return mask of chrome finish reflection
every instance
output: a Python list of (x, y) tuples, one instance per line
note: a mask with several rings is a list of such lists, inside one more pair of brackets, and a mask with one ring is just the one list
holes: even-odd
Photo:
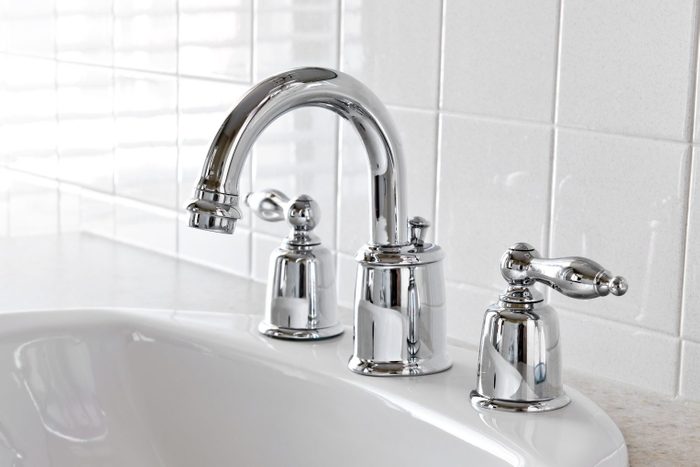
[(537, 282), (544, 283), (563, 294), (574, 298), (587, 299), (609, 295), (624, 295), (628, 288), (626, 280), (620, 276), (614, 276), (597, 263), (585, 258), (578, 257), (543, 259), (533, 247), (525, 243), (519, 243), (512, 246), (501, 258), (501, 273), (510, 285), (496, 304), (490, 305), (485, 314), (480, 345), (476, 389), (471, 392), (471, 400), (475, 407), (520, 412), (541, 412), (561, 408), (570, 402), (563, 390), (559, 327), (555, 309), (543, 304), (543, 297), (528, 287)]
[(315, 340), (336, 336), (344, 331), (338, 319), (333, 257), (329, 250), (321, 245), (321, 240), (312, 232), (320, 220), (320, 206), (306, 194), (290, 200), (281, 192), (274, 190), (265, 190), (260, 192), (250, 193), (246, 198), (246, 203), (259, 218), (273, 222), (287, 220), (292, 230), (280, 247), (271, 252), (264, 319), (259, 326), (259, 331), (270, 337), (295, 340)]
[[(286, 112), (303, 107), (321, 107), (335, 112), (353, 125), (363, 141), (369, 162), (371, 183), (370, 242), (359, 251), (355, 302), (355, 344), (349, 367), (355, 372), (374, 375), (420, 375), (444, 370), (451, 366), (446, 352), (445, 297), (442, 264), (443, 252), (438, 246), (425, 243), (425, 230), (429, 224), (424, 218), (416, 217), (409, 222), (406, 216), (405, 190), (401, 148), (397, 132), (386, 108), (366, 86), (346, 74), (325, 68), (298, 68), (266, 79), (251, 89), (224, 121), (209, 149), (193, 200), (188, 205), (190, 227), (232, 234), (241, 215), (239, 208), (239, 180), (250, 149), (262, 131), (273, 121)], [(278, 337), (294, 337), (283, 333), (278, 328), (297, 329), (291, 318), (299, 314), (286, 311), (276, 318), (269, 312), (269, 324), (277, 327), (264, 330)], [(276, 287), (268, 301), (279, 297), (289, 298), (287, 292)], [(273, 264), (272, 270), (285, 271), (292, 267), (285, 264)], [(284, 283), (281, 277), (272, 276), (269, 283)], [(272, 308), (285, 310), (286, 302)], [(300, 278), (306, 273), (299, 270), (294, 274)], [(409, 223), (412, 235), (408, 239)]]

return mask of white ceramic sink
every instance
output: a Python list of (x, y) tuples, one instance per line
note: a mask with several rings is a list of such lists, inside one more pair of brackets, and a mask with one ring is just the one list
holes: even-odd
[(351, 329), (343, 337), (316, 343), (278, 341), (261, 336), (255, 331), (260, 317), (234, 314), (140, 310), (86, 310), (11, 313), (0, 315), (0, 467), (160, 466), (207, 467), (230, 466), (492, 466), (627, 466), (627, 452), (621, 432), (600, 408), (571, 388), (567, 389), (573, 403), (561, 410), (542, 414), (481, 413), (470, 405), (468, 394), (475, 381), (475, 352), (455, 347), (449, 348), (456, 365), (448, 372), (430, 376), (401, 378), (374, 378), (353, 374), (345, 367), (351, 351)]

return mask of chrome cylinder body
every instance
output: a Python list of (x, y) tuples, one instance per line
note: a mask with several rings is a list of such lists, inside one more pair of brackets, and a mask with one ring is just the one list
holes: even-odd
[(446, 337), (446, 303), (442, 265), (443, 253), (438, 246), (428, 244), (425, 248), (408, 247), (390, 256), (368, 246), (358, 253), (358, 263), (354, 310), (354, 346), (349, 368), (354, 372), (376, 376), (430, 374), (448, 369), (451, 365), (447, 352)]

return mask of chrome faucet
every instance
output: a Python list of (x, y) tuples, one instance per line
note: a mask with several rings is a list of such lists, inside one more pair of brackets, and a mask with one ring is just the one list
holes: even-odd
[(542, 412), (564, 407), (570, 400), (563, 390), (558, 319), (555, 310), (544, 303), (543, 297), (529, 288), (536, 282), (542, 283), (569, 297), (580, 299), (590, 299), (611, 294), (617, 296), (624, 295), (629, 287), (622, 276), (614, 276), (599, 264), (589, 259), (578, 257), (556, 258), (541, 258), (538, 252), (527, 243), (516, 243), (501, 258), (501, 272), (509, 286), (496, 303), (487, 308), (484, 318), (479, 353), (476, 389), (471, 392), (472, 403), (476, 408), (521, 412)]
[(442, 371), (450, 367), (446, 344), (445, 296), (442, 266), (443, 253), (440, 247), (424, 241), (427, 221), (418, 217), (411, 219), (410, 230), (406, 209), (402, 151), (397, 132), (385, 106), (366, 86), (344, 73), (322, 68), (299, 68), (268, 78), (252, 88), (223, 122), (208, 152), (194, 198), (187, 207), (190, 212), (190, 227), (232, 234), (241, 214), (239, 207), (239, 178), (249, 151), (259, 135), (276, 118), (289, 111), (306, 106), (322, 107), (333, 111), (350, 122), (360, 135), (367, 153), (371, 180), (370, 241), (357, 252), (358, 266), (354, 308), (354, 350), (348, 366), (355, 372), (370, 375), (418, 375)]

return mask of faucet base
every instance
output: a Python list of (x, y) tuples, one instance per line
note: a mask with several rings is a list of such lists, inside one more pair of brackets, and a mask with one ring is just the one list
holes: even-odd
[(344, 326), (340, 323), (324, 328), (305, 329), (285, 328), (281, 327), (262, 321), (258, 327), (258, 331), (266, 336), (280, 339), (304, 341), (325, 339), (337, 336), (344, 332)]
[(371, 376), (415, 376), (432, 374), (442, 372), (447, 370), (452, 367), (452, 362), (448, 358), (439, 359), (435, 358), (425, 361), (380, 361), (367, 360), (356, 357), (352, 357), (348, 364), (348, 368), (352, 371), (359, 374)]
[(483, 409), (513, 412), (525, 412), (532, 413), (545, 412), (562, 408), (570, 403), (570, 399), (565, 393), (552, 399), (544, 400), (523, 401), (505, 400), (490, 398), (484, 396), (473, 390), (470, 394), (471, 404), (478, 409)]

